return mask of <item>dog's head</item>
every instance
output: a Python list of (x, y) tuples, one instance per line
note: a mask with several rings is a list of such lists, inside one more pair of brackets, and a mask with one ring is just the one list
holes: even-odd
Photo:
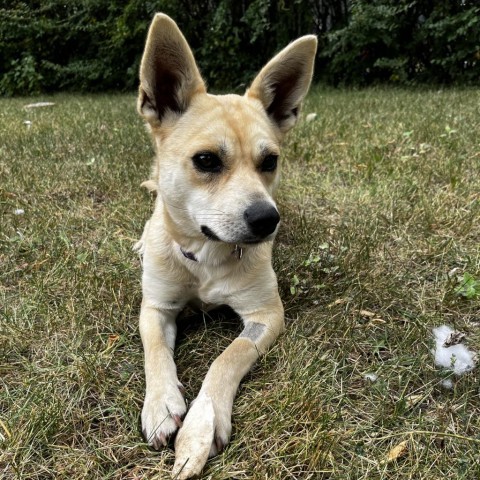
[(187, 42), (174, 21), (164, 14), (157, 14), (151, 24), (141, 65), (138, 110), (149, 124), (157, 149), (157, 188), (171, 229), (179, 235), (193, 237), (197, 236), (233, 244), (257, 243), (272, 239), (276, 232), (280, 217), (272, 196), (278, 182), (280, 165), (280, 144), (285, 134), (296, 123), (301, 103), (310, 86), (317, 43), (316, 37), (312, 35), (301, 37), (276, 55), (259, 73), (244, 96), (207, 94), (205, 86)]

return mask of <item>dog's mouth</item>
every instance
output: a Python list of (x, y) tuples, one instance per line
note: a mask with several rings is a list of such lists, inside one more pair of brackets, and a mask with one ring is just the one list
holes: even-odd
[(218, 237), (208, 226), (202, 225), (201, 230), (202, 234), (209, 240), (218, 242), (222, 242), (240, 245), (253, 245), (262, 243), (271, 239), (273, 235), (267, 235), (266, 237), (250, 236), (245, 237), (234, 240), (230, 240), (226, 241)]
[(201, 231), (209, 240), (216, 241), (221, 241), (220, 239), (209, 227), (205, 226), (201, 226)]

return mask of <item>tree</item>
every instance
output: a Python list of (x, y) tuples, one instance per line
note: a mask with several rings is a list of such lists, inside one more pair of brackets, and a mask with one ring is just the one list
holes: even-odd
[(327, 45), (323, 53), (328, 65), (327, 76), (334, 83), (348, 83), (367, 84), (380, 81), (402, 82), (477, 83), (480, 75), (480, 7), (474, 0), (464, 0), (456, 2), (449, 0), (351, 0), (349, 4), (349, 20), (346, 26), (336, 30), (327, 35)]

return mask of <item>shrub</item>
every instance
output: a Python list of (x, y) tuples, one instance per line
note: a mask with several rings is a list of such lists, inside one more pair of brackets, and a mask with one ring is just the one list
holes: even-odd
[(461, 2), (421, 0), (406, 1), (388, 0), (351, 0), (349, 22), (345, 27), (331, 32), (327, 35), (327, 45), (322, 55), (327, 61), (326, 77), (334, 84), (345, 83), (367, 84), (380, 81), (390, 81), (406, 83), (412, 82), (467, 83), (478, 82), (480, 67), (480, 8), (477, 3), (471, 0), (465, 0)]
[(448, 0), (286, 0), (275, 2), (268, 0), (122, 0), (31, 0), (4, 0), (0, 7), (0, 95), (22, 95), (60, 89), (86, 91), (133, 89), (137, 84), (138, 70), (147, 30), (154, 13), (161, 10), (175, 19), (191, 45), (203, 75), (211, 87), (221, 89), (234, 87), (243, 88), (268, 58), (294, 38), (307, 33), (319, 34), (321, 55), (317, 71), (333, 84), (368, 84), (376, 82), (398, 82), (478, 83), (480, 66), (480, 7), (475, 0), (452, 1)]
[(35, 93), (40, 90), (49, 91), (60, 89), (87, 91), (119, 89), (132, 89), (137, 83), (138, 69), (148, 27), (155, 12), (161, 11), (170, 15), (176, 20), (192, 47), (205, 78), (213, 86), (221, 88), (241, 85), (277, 50), (298, 35), (312, 32), (315, 27), (311, 10), (312, 0), (285, 0), (279, 3), (268, 0), (254, 0), (239, 2), (232, 0), (201, 1), (185, 0), (74, 0), (67, 2), (60, 0), (33, 0), (27, 3), (15, 0), (0, 8), (0, 49), (4, 54), (0, 62), (0, 93), (10, 95)]

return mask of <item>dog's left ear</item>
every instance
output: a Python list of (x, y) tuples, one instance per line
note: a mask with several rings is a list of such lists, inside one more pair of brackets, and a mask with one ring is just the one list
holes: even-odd
[(246, 93), (247, 96), (259, 99), (270, 117), (283, 133), (287, 132), (296, 123), (301, 103), (308, 91), (312, 79), (317, 43), (317, 38), (313, 35), (306, 35), (291, 43), (266, 64), (257, 76)]
[(161, 124), (168, 113), (181, 114), (187, 109), (193, 96), (198, 93), (205, 93), (206, 89), (190, 48), (185, 38), (174, 21), (165, 14), (157, 13), (150, 26), (140, 69), (140, 83), (137, 107), (139, 112), (152, 126)]

